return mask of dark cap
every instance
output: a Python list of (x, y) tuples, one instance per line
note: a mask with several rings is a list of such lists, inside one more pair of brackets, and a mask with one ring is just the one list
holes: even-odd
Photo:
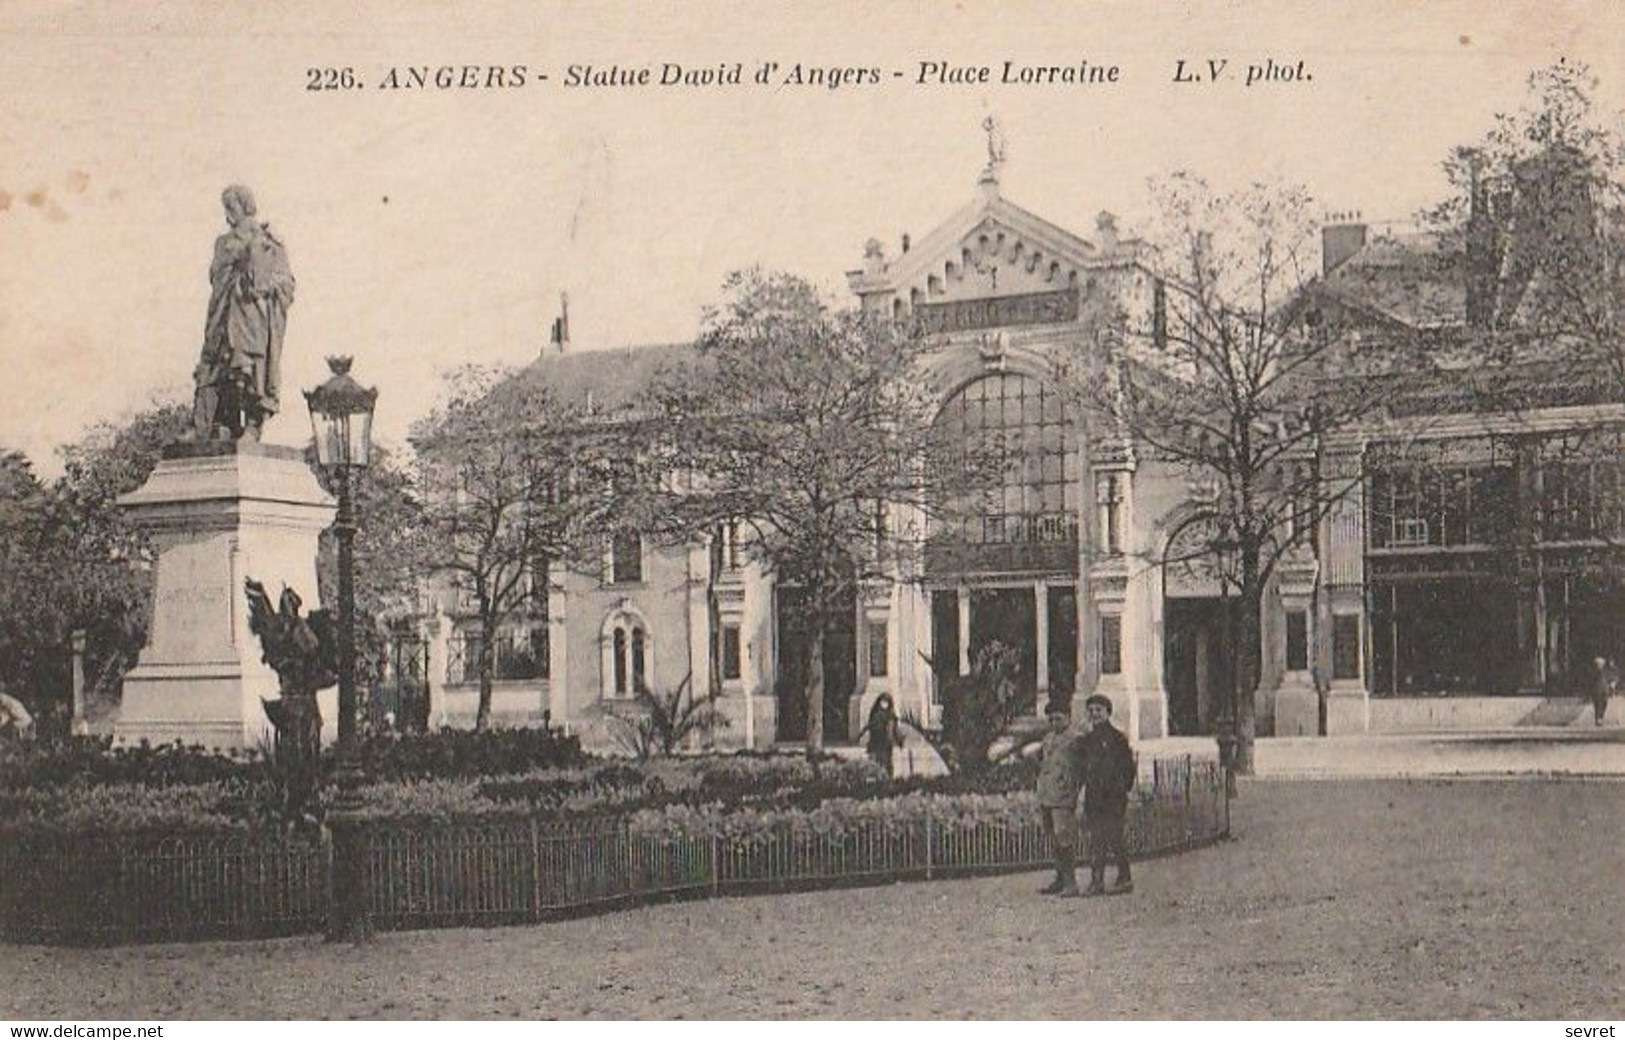
[(1086, 698), (1085, 703), (1085, 708), (1096, 705), (1102, 706), (1106, 710), (1107, 714), (1111, 714), (1113, 709), (1112, 701), (1106, 696), (1099, 694), (1093, 694)]

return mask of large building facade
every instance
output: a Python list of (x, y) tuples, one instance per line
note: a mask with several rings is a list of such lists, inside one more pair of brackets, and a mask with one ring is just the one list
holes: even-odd
[[(851, 739), (881, 692), (927, 719), (938, 709), (932, 663), (964, 671), (994, 641), (1016, 649), (1022, 688), (1037, 710), (1047, 699), (1097, 691), (1113, 697), (1119, 721), (1134, 740), (1213, 732), (1226, 707), (1232, 602), (1216, 578), (1199, 566), (1161, 565), (1189, 516), (1200, 478), (1160, 458), (1079, 407), (1068, 373), (1100, 349), (1095, 315), (1115, 310), (1156, 326), (1167, 303), (1153, 253), (1103, 213), (1083, 238), (1005, 200), (991, 166), (972, 200), (930, 234), (892, 254), (873, 241), (848, 283), (865, 311), (915, 320), (941, 341), (924, 376), (941, 394), (936, 422), (968, 437), (992, 432), (1025, 445), (1023, 458), (974, 509), (933, 527), (888, 579), (863, 586), (827, 635), (825, 732), (831, 740)], [(1500, 414), (1446, 402), (1413, 416), (1424, 450), (1387, 460), (1381, 441), (1353, 430), (1322, 447), (1327, 479), (1361, 477), (1275, 570), (1261, 616), (1264, 651), (1257, 712), (1261, 734), (1312, 735), (1436, 725), (1509, 725), (1571, 682), (1582, 661), (1619, 654), (1622, 598), (1614, 582), (1613, 536), (1620, 532), (1618, 450), (1592, 433), (1625, 417), (1617, 405), (1570, 395)], [(626, 534), (606, 542), (600, 571), (552, 566), (532, 615), (509, 626), (497, 651), (496, 722), (552, 720), (606, 747), (639, 688), (714, 691), (731, 722), (716, 743), (760, 748), (805, 737), (806, 628), (794, 588), (776, 587), (732, 529), (718, 529), (707, 543), (671, 550)], [(1460, 310), (1420, 314), (1415, 279), (1403, 271), (1416, 243), (1374, 237), (1346, 222), (1327, 229), (1325, 276), (1311, 292), (1375, 334), (1465, 321)], [(564, 397), (612, 404), (634, 396), (661, 365), (683, 362), (688, 346), (573, 351), (560, 342), (521, 375)], [(471, 619), (454, 594), (445, 595), (426, 629), (430, 725), (471, 723), (477, 699)], [(1458, 291), (1447, 284), (1421, 294), (1430, 306)]]

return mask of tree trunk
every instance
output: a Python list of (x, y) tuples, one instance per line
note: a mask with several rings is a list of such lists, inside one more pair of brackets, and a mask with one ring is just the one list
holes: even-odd
[(1238, 613), (1235, 624), (1237, 636), (1234, 652), (1234, 666), (1235, 688), (1233, 692), (1234, 718), (1236, 741), (1233, 766), (1237, 775), (1252, 775), (1255, 767), (1256, 697), (1261, 674), (1262, 636), (1260, 617), (1262, 602), (1261, 590), (1255, 582), (1244, 585), (1237, 603)]
[(479, 695), (475, 723), (475, 730), (484, 730), (489, 728), (492, 709), (495, 664), (496, 638), (495, 625), (481, 623), (481, 643), (479, 653)]
[(823, 709), (825, 689), (824, 664), (826, 636), (824, 610), (815, 610), (814, 627), (808, 652), (807, 701), (807, 747), (809, 751), (820, 751), (823, 746)]

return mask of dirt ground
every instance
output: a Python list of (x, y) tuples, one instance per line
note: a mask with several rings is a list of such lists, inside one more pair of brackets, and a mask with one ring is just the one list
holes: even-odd
[(82, 950), (0, 946), (0, 1017), (26, 1020), (240, 1018), (1401, 1018), (1618, 1019), (1625, 1001), (1625, 783), (1522, 781), (1254, 782), (1234, 806), (1235, 842), (1141, 865), (1133, 896), (1064, 901), (1035, 895), (1039, 874), (661, 905), (560, 924), (515, 928), (385, 934), (360, 947), (329, 946), (316, 939)]

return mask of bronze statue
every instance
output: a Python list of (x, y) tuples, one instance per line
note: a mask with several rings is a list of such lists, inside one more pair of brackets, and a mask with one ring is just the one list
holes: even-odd
[(292, 589), (283, 588), (279, 608), (274, 608), (264, 586), (250, 577), (245, 583), (249, 607), (249, 629), (261, 641), (263, 661), (278, 674), (280, 698), (261, 702), (276, 733), (274, 755), (285, 782), (282, 807), (287, 820), (296, 823), (308, 817), (307, 808), (316, 788), (320, 746), (321, 713), (316, 698), (317, 691), (337, 683), (336, 638), (332, 616), (320, 609), (300, 617), (301, 599)]
[(264, 422), (278, 410), (281, 352), (287, 312), (293, 301), (295, 284), (282, 243), (257, 218), (254, 197), (248, 188), (233, 184), (221, 194), (229, 230), (217, 238), (210, 268), (211, 294), (200, 361), (195, 372), (194, 437), (200, 440), (247, 438), (257, 442)]

